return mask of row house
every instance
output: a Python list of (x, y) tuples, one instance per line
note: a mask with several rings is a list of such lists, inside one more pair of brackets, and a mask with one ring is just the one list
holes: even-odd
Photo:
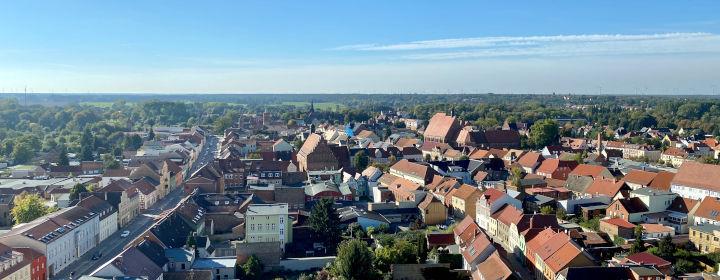
[(577, 161), (567, 160), (563, 160), (551, 158), (549, 159), (545, 159), (536, 170), (535, 173), (544, 177), (554, 179), (567, 180), (569, 175), (578, 165)]
[(540, 153), (530, 151), (521, 156), (516, 162), (523, 168), (524, 173), (529, 174), (535, 174), (536, 170), (545, 159)]
[(463, 184), (452, 193), (452, 207), (453, 215), (460, 218), (468, 216), (475, 219), (476, 211), (476, 205), (478, 198), (482, 195), (482, 191), (476, 187), (467, 184)]
[(245, 240), (250, 243), (271, 242), (278, 242), (281, 250), (285, 249), (286, 244), (292, 243), (292, 220), (290, 220), (288, 212), (288, 204), (284, 203), (276, 204), (255, 204), (249, 205), (245, 214), (246, 218), (245, 225)]
[(182, 184), (184, 177), (184, 172), (183, 168), (176, 163), (170, 160), (164, 160), (162, 166), (160, 184), (161, 197), (164, 197), (171, 191)]
[(526, 257), (530, 265), (534, 269), (536, 279), (545, 280), (549, 280), (556, 279), (557, 275), (566, 268), (573, 267), (595, 266), (594, 259), (583, 250), (564, 232), (558, 232), (552, 229), (548, 228), (535, 235), (527, 244)]
[(410, 160), (403, 159), (391, 166), (389, 170), (389, 174), (409, 180), (421, 186), (424, 186), (432, 181), (434, 175), (438, 173), (429, 166), (409, 161)]
[(609, 141), (603, 146), (607, 150), (617, 150), (622, 151), (623, 158), (630, 159), (647, 158), (649, 161), (654, 162), (659, 160), (661, 156), (661, 151), (654, 148), (650, 146), (641, 144), (632, 144), (614, 141)]
[(126, 225), (139, 214), (140, 204), (140, 196), (138, 190), (134, 187), (130, 181), (123, 179), (119, 180), (115, 180), (103, 188), (92, 194), (110, 203), (118, 212), (117, 218), (118, 220), (118, 226), (121, 228)]
[(13, 229), (0, 237), (0, 243), (13, 247), (27, 247), (37, 251), (46, 256), (46, 275), (51, 278), (58, 272), (77, 260), (87, 252), (95, 247), (99, 242), (99, 214), (80, 207), (74, 206), (42, 217)]
[[(509, 252), (513, 253), (518, 260), (524, 263), (526, 262), (525, 256), (527, 251), (526, 244), (533, 236), (546, 229), (554, 229), (558, 230), (560, 227), (555, 216), (556, 215), (534, 214), (523, 214), (518, 221), (511, 221), (511, 223), (508, 227), (508, 240)], [(497, 222), (502, 222), (501, 220)]]
[(495, 213), (490, 216), (487, 233), (493, 240), (494, 242), (499, 244), (505, 248), (510, 248), (509, 236), (510, 226), (517, 223), (522, 218), (523, 214), (522, 210), (508, 204), (503, 206)]
[(28, 258), (21, 252), (13, 248), (8, 247), (0, 243), (0, 279), (9, 280), (20, 280), (31, 279), (31, 263), (32, 259)]
[(499, 210), (503, 206), (508, 204), (513, 206), (517, 209), (522, 209), (522, 202), (497, 189), (489, 188), (484, 191), (477, 200), (476, 207), (476, 214), (475, 216), (476, 222), (480, 228), (487, 231), (490, 218), (490, 216)]
[(99, 220), (99, 242), (101, 242), (113, 234), (118, 230), (118, 211), (109, 203), (93, 195), (88, 195), (81, 198), (77, 205), (100, 215)]
[(720, 226), (713, 224), (703, 224), (699, 225), (694, 225), (689, 227), (689, 239), (692, 244), (703, 254), (719, 252), (720, 250)]
[(425, 187), (432, 195), (436, 197), (442, 202), (448, 201), (449, 202), (444, 204), (447, 206), (451, 206), (451, 196), (448, 195), (456, 189), (460, 187), (461, 183), (457, 178), (445, 177), (438, 175), (434, 175), (432, 182), (425, 186)]
[(153, 178), (145, 177), (133, 182), (132, 186), (137, 189), (139, 197), (139, 207), (140, 211), (148, 209), (157, 202), (160, 198), (159, 191), (156, 186), (160, 183), (153, 180)]
[(12, 248), (0, 243), (0, 279), (7, 280), (43, 280), (48, 279), (46, 276), (46, 259), (43, 254), (31, 248), (25, 247), (20, 247)]
[(720, 198), (720, 166), (717, 165), (707, 164), (691, 161), (685, 161), (680, 167), (671, 182), (670, 190), (682, 197), (698, 200), (702, 200), (706, 197)]
[(693, 225), (711, 224), (716, 225), (720, 225), (720, 199), (712, 197), (706, 197), (698, 203), (698, 206), (689, 213), (689, 218)]
[(674, 147), (670, 147), (661, 153), (660, 160), (666, 164), (669, 164), (676, 168), (682, 165), (684, 162), (689, 160), (690, 152), (686, 149)]

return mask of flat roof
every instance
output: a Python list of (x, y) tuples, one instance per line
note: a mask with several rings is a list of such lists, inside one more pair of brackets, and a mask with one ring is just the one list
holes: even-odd
[(277, 215), (288, 214), (288, 203), (277, 203), (275, 204), (253, 204), (249, 205), (246, 214), (247, 216), (260, 215)]
[(192, 266), (193, 269), (201, 269), (224, 268), (234, 268), (237, 261), (237, 257), (233, 256), (233, 257), (208, 258), (196, 258)]

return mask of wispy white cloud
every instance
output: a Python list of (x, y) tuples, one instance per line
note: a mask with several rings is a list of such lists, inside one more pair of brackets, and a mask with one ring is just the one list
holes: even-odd
[(712, 33), (664, 33), (662, 34), (646, 34), (632, 35), (616, 34), (612, 35), (598, 34), (542, 36), (508, 37), (484, 37), (418, 41), (394, 44), (366, 44), (342, 46), (333, 49), (340, 50), (403, 53), (401, 57), (409, 59), (449, 59), (495, 57), (524, 56), (563, 56), (596, 55), (651, 54), (720, 52), (720, 36)]

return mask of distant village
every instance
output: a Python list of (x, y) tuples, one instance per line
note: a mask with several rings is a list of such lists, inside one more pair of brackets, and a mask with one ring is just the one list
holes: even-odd
[[(99, 161), (81, 161), (76, 154), (68, 154), (69, 166), (56, 164), (54, 154), (41, 164), (16, 165), (0, 161), (0, 279), (165, 279), (320, 279), (339, 258), (333, 245), (322, 239), (313, 223), (315, 212), (329, 199), (343, 239), (360, 241), (373, 250), (388, 248), (387, 237), (418, 236), (422, 242), (416, 261), (391, 262), (383, 273), (384, 279), (432, 279), (432, 272), (449, 279), (499, 280), (508, 279), (568, 280), (577, 279), (717, 279), (720, 266), (720, 166), (699, 160), (720, 157), (720, 144), (714, 136), (694, 135), (688, 130), (651, 127), (629, 131), (621, 128), (610, 131), (590, 125), (574, 127), (571, 119), (553, 119), (554, 124), (572, 128), (574, 137), (555, 136), (552, 144), (529, 150), (520, 140), (534, 134), (535, 124), (506, 121), (495, 129), (479, 128), (449, 112), (437, 112), (429, 119), (416, 119), (401, 111), (384, 111), (363, 122), (331, 124), (317, 120), (312, 104), (305, 117), (284, 123), (271, 112), (244, 114), (219, 136), (202, 127), (153, 127), (151, 138), (146, 131), (124, 132), (145, 138), (140, 149), (122, 152), (114, 169)], [(25, 223), (16, 223), (12, 216), (17, 196), (37, 195), (55, 211)], [(262, 278), (250, 278), (247, 269), (257, 262), (261, 265)], [(662, 148), (628, 141), (637, 137), (662, 142)], [(607, 133), (589, 137), (589, 131), (599, 129)], [(85, 191), (72, 191), (81, 184)]]

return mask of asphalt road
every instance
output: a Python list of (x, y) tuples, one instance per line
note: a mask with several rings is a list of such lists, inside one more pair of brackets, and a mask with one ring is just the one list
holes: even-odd
[[(76, 279), (83, 275), (87, 275), (122, 252), (125, 245), (136, 238), (154, 223), (154, 220), (160, 213), (177, 205), (179, 201), (183, 198), (183, 189), (178, 187), (165, 197), (157, 202), (151, 207), (136, 217), (126, 226), (104, 240), (94, 248), (86, 253), (77, 260), (55, 275), (52, 279)], [(206, 138), (206, 142), (198, 158), (193, 164), (191, 168), (190, 174), (206, 163), (211, 162), (215, 158), (218, 148), (219, 139), (216, 136), (212, 135)], [(130, 231), (129, 236), (123, 238), (119, 235), (126, 230)], [(103, 256), (96, 260), (92, 260), (92, 256), (100, 252)]]
[[(104, 240), (97, 246), (83, 255), (76, 261), (57, 274), (51, 279), (75, 279), (82, 275), (87, 275), (114, 257), (121, 253), (125, 245), (136, 238), (150, 226), (154, 223), (154, 218), (162, 212), (175, 206), (183, 197), (183, 189), (178, 187), (157, 203), (152, 207), (139, 215), (123, 228), (118, 229), (118, 231)], [(102, 253), (102, 257), (97, 260), (92, 260), (92, 256), (99, 252)], [(130, 235), (124, 238), (119, 235), (126, 230), (130, 231)], [(70, 278), (72, 272), (74, 272), (74, 277)]]
[(191, 174), (204, 165), (211, 162), (215, 159), (218, 149), (219, 139), (215, 135), (211, 135), (207, 137), (206, 136), (206, 140), (202, 150), (197, 158), (193, 163), (190, 169), (189, 175)]

